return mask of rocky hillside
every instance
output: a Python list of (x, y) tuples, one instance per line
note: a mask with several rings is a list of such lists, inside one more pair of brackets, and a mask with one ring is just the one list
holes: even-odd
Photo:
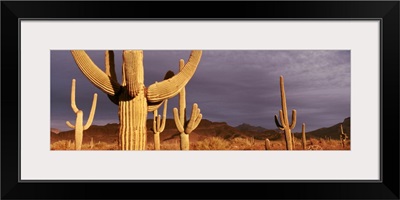
[[(282, 131), (278, 130), (269, 130), (262, 127), (257, 127), (247, 124), (243, 124), (236, 127), (229, 126), (226, 122), (212, 122), (206, 119), (203, 119), (197, 128), (191, 133), (190, 140), (194, 142), (195, 141), (202, 140), (208, 137), (220, 137), (226, 139), (232, 139), (236, 137), (252, 137), (257, 140), (264, 140), (268, 138), (271, 140), (280, 140), (284, 138)], [(119, 124), (108, 124), (103, 126), (92, 125), (89, 129), (84, 132), (84, 143), (89, 142), (93, 138), (94, 142), (101, 141), (110, 143), (117, 142), (118, 136)], [(307, 137), (321, 138), (328, 137), (335, 139), (339, 139), (339, 128), (340, 122), (330, 127), (318, 129), (307, 133)], [(179, 141), (179, 133), (175, 127), (175, 123), (173, 119), (167, 119), (165, 129), (160, 135), (162, 141)], [(51, 143), (61, 140), (74, 140), (74, 130), (71, 130), (58, 133), (51, 131)], [(153, 142), (152, 120), (148, 119), (147, 123), (148, 135), (148, 141)], [(343, 123), (344, 132), (350, 135), (350, 118), (346, 118), (342, 123)], [(295, 133), (296, 137), (300, 137), (300, 133)]]

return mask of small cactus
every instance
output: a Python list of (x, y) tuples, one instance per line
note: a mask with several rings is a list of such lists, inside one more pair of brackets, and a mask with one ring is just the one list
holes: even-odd
[(345, 148), (345, 142), (348, 137), (346, 133), (344, 133), (342, 124), (340, 124), (340, 139), (342, 143), (342, 147)]
[(91, 137), (91, 140), (89, 145), (91, 150), (92, 149), (94, 148), (94, 144), (93, 137)]
[(293, 150), (294, 150), (296, 145), (295, 144), (295, 136), (293, 132), (292, 134), (292, 138)]
[(302, 144), (303, 150), (306, 150), (307, 146), (306, 141), (306, 136), (305, 127), (305, 123), (303, 123), (302, 126)]
[(269, 139), (267, 139), (269, 138), (265, 139), (265, 150), (272, 150), (271, 147), (271, 143)]
[(161, 117), (162, 116), (158, 115), (158, 109), (155, 109), (153, 112), (154, 116), (153, 117), (153, 123), (154, 141), (154, 149), (156, 150), (160, 150), (160, 133), (164, 131), (166, 122), (167, 105), (168, 101), (169, 100), (165, 100), (164, 103), (163, 113), (162, 117), (162, 121), (161, 122)]
[[(202, 114), (201, 114), (197, 104), (195, 103), (193, 104), (192, 109), (191, 116), (188, 122), (186, 122), (186, 98), (185, 87), (183, 87), (179, 94), (179, 114), (177, 108), (173, 109), (174, 116), (174, 120), (177, 128), (180, 133), (180, 137), (181, 141), (180, 146), (181, 150), (189, 150), (189, 134), (198, 126), (201, 121), (202, 117)], [(181, 59), (179, 63), (180, 70), (181, 72), (185, 65), (184, 60)]]
[(96, 108), (97, 100), (97, 94), (95, 93), (93, 97), (93, 100), (91, 109), (89, 117), (85, 125), (83, 125), (83, 111), (78, 109), (76, 105), (75, 99), (76, 81), (75, 79), (72, 79), (71, 94), (71, 105), (72, 109), (76, 114), (77, 115), (75, 125), (73, 125), (68, 121), (66, 121), (67, 126), (68, 126), (73, 129), (75, 129), (75, 149), (77, 150), (81, 150), (82, 143), (83, 137), (83, 131), (88, 129), (91, 125), (92, 124)]
[(284, 80), (283, 76), (280, 76), (280, 82), (281, 100), (282, 110), (279, 111), (279, 114), (281, 123), (280, 124), (277, 115), (275, 115), (275, 121), (276, 125), (280, 130), (284, 130), (285, 133), (286, 147), (287, 150), (292, 150), (294, 149), (291, 131), (295, 127), (296, 123), (296, 110), (292, 109), (292, 122), (290, 125), (288, 118), (286, 100), (286, 96), (284, 88)]

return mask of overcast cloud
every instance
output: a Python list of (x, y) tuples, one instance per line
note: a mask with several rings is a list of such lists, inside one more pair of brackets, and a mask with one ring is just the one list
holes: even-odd
[[(213, 121), (226, 122), (233, 127), (245, 123), (270, 129), (276, 129), (273, 116), (281, 110), (280, 99), (279, 76), (283, 74), (285, 81), (285, 87), (289, 113), (293, 109), (297, 109), (297, 123), (295, 131), (301, 131), (301, 123), (306, 123), (307, 131), (330, 126), (343, 121), (345, 117), (350, 117), (350, 50), (219, 50), (203, 50), (203, 55), (196, 72), (186, 87), (186, 92), (188, 115), (193, 103), (198, 103), (204, 118)], [(68, 120), (74, 123), (76, 117), (70, 106), (71, 79), (76, 78), (76, 102), (79, 109), (83, 110), (85, 123), (89, 114), (94, 92), (98, 94), (98, 102), (93, 124), (102, 125), (109, 123), (118, 123), (118, 107), (109, 100), (107, 96), (89, 82), (76, 65), (70, 51), (51, 51), (51, 127), (63, 130), (70, 130), (64, 123)], [(145, 85), (148, 86), (156, 81), (161, 81), (168, 70), (179, 71), (179, 59), (187, 60), (190, 54), (190, 50), (186, 51), (156, 50), (145, 50), (144, 58)], [(104, 69), (104, 51), (86, 51), (99, 68)], [(116, 67), (119, 82), (121, 82), (122, 51), (115, 51)], [(172, 108), (177, 107), (178, 97), (176, 96), (168, 102), (168, 118), (172, 118)], [(153, 114), (149, 113), (148, 118), (152, 118)]]

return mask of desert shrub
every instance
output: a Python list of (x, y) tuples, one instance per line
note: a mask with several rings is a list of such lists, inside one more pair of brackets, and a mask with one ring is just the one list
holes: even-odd
[(255, 149), (256, 142), (255, 142), (254, 138), (246, 138), (238, 137), (231, 140), (230, 141), (230, 146), (232, 150), (251, 150)]
[(55, 142), (50, 145), (50, 149), (53, 150), (75, 150), (75, 146), (74, 142), (73, 142), (70, 140), (62, 140)]
[(227, 150), (231, 149), (230, 147), (231, 143), (224, 139), (219, 137), (209, 137), (211, 138), (207, 138), (201, 141), (196, 142), (193, 146), (193, 150)]

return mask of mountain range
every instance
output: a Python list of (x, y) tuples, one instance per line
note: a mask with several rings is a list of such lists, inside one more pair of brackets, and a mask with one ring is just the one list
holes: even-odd
[[(279, 140), (284, 139), (283, 131), (276, 129), (268, 129), (258, 126), (254, 126), (244, 123), (235, 127), (229, 125), (225, 122), (213, 122), (206, 119), (203, 119), (199, 125), (190, 135), (190, 140), (195, 141), (202, 140), (208, 137), (220, 137), (226, 139), (232, 139), (236, 137), (251, 137), (257, 140), (264, 140), (267, 138), (271, 140)], [(83, 142), (89, 142), (92, 137), (94, 141), (100, 141), (109, 143), (116, 142), (118, 138), (118, 134), (119, 124), (114, 123), (102, 126), (94, 125), (84, 132)], [(325, 127), (309, 132), (306, 131), (307, 138), (324, 138), (339, 139), (339, 134), (340, 124), (343, 124), (343, 131), (350, 137), (350, 117), (343, 119), (343, 122), (339, 122), (329, 127)], [(179, 133), (176, 128), (174, 119), (167, 119), (164, 131), (160, 135), (161, 141), (175, 140), (179, 140)], [(61, 140), (74, 140), (74, 130), (66, 131), (58, 131), (57, 129), (51, 128), (50, 135), (51, 133), (51, 143)], [(153, 122), (152, 118), (147, 120), (148, 138), (148, 142), (153, 141), (152, 126)], [(301, 133), (294, 133), (295, 137), (299, 138), (301, 137)]]

